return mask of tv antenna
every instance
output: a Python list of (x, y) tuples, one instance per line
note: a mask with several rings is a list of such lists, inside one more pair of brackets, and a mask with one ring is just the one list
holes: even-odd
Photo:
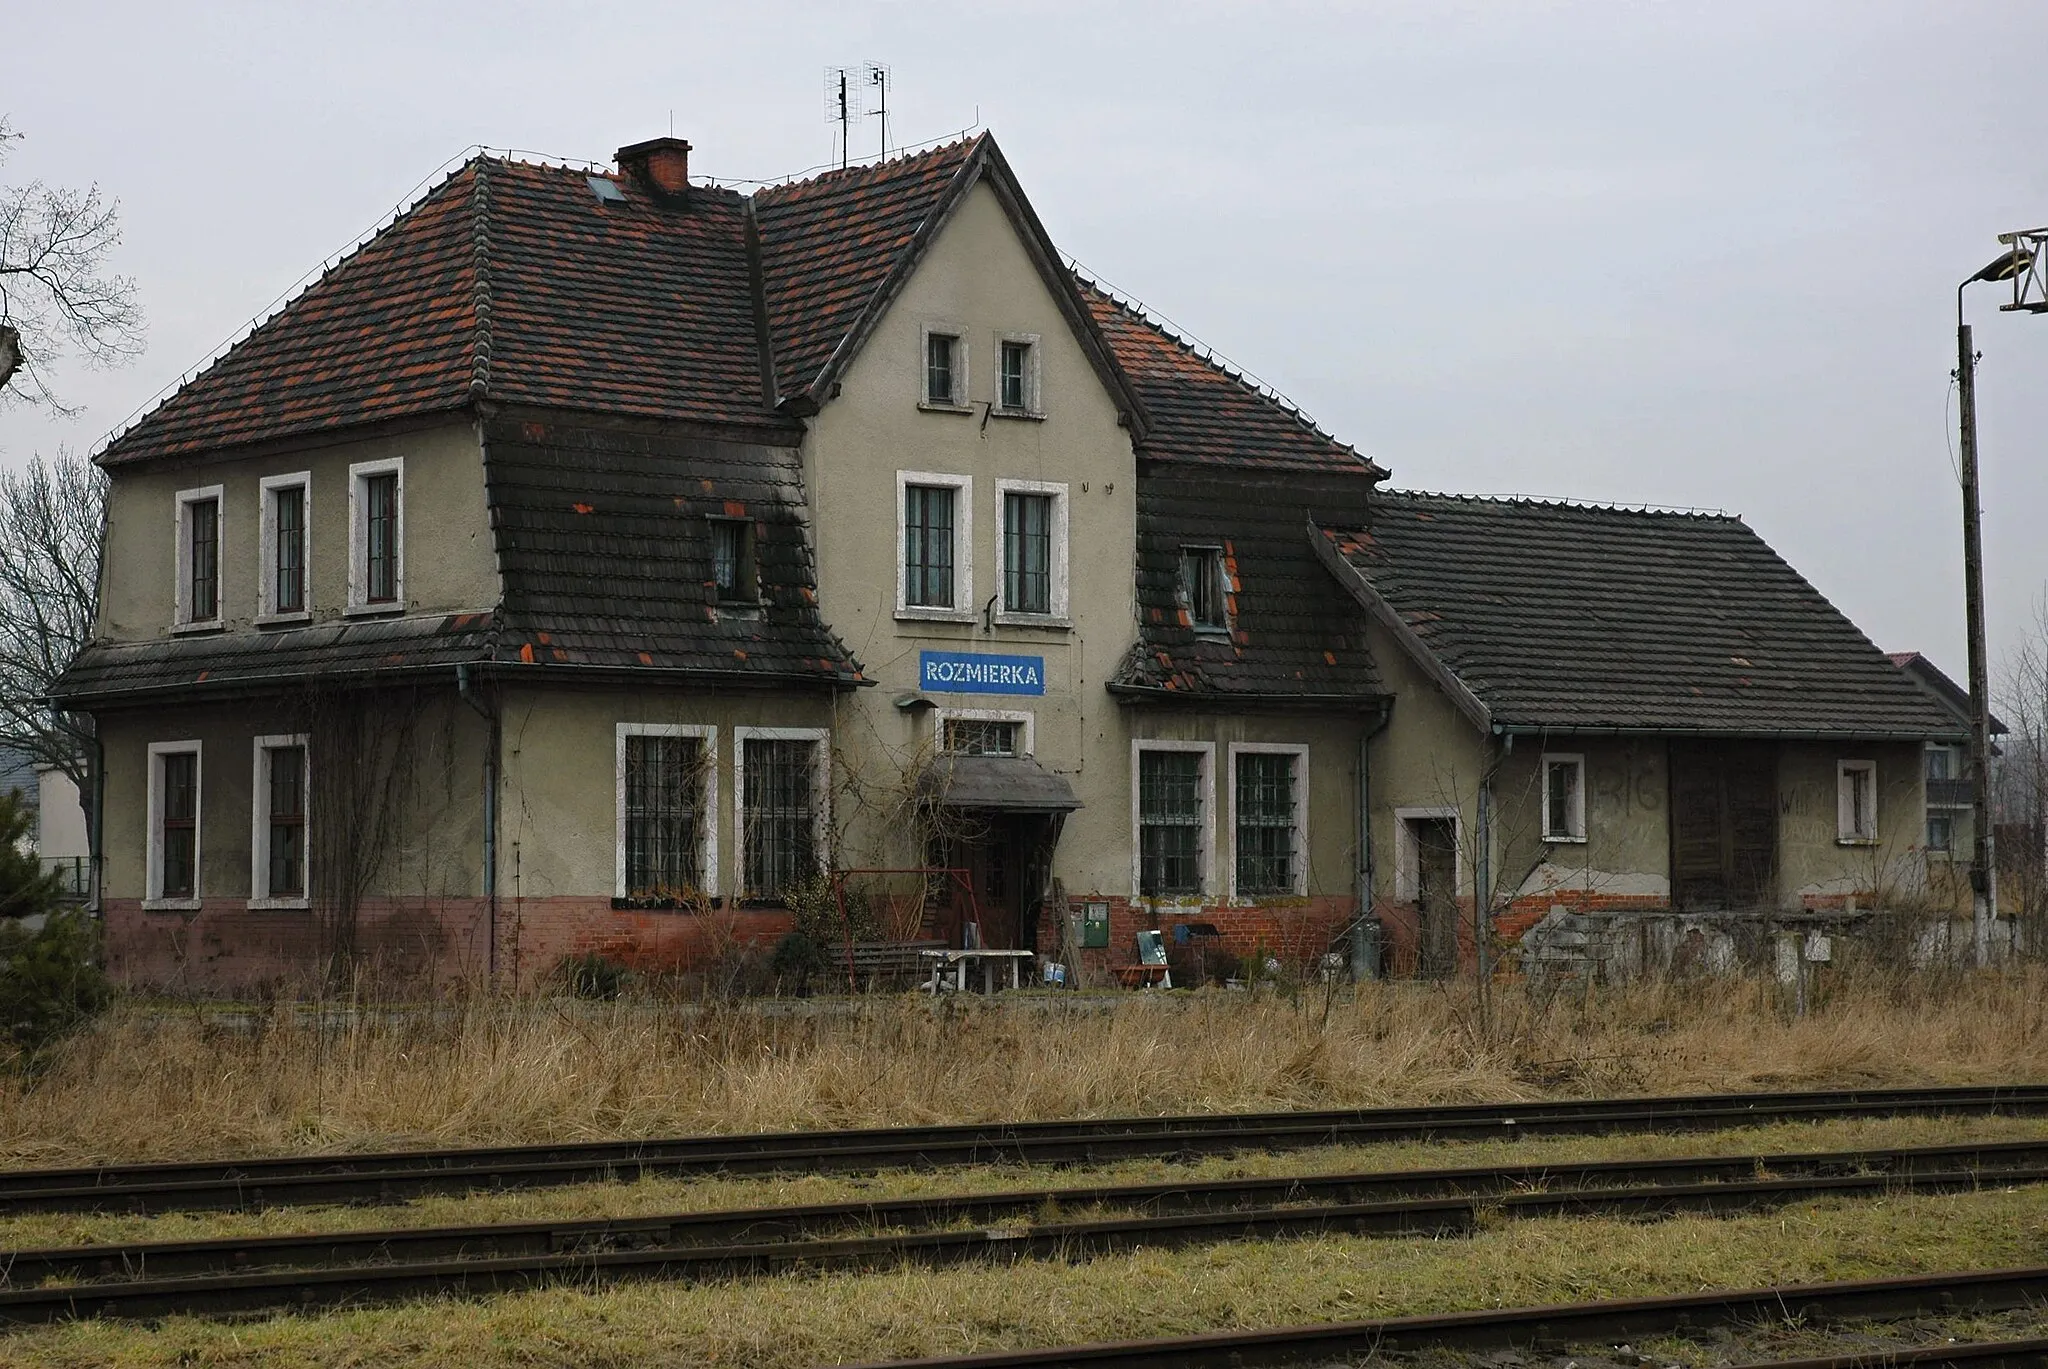
[(824, 100), (826, 121), (839, 125), (837, 137), (839, 165), (843, 170), (850, 161), (851, 132), (855, 123), (867, 117), (877, 117), (880, 123), (881, 151), (885, 157), (888, 149), (888, 92), (893, 79), (889, 66), (870, 62), (858, 66), (828, 67), (824, 74)]

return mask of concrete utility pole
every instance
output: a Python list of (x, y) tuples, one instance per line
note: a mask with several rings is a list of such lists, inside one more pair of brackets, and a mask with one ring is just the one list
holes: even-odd
[(1960, 480), (1962, 491), (1969, 685), (1971, 702), (1971, 760), (1973, 805), (1972, 906), (1973, 961), (1978, 968), (1989, 968), (1993, 958), (1993, 928), (1998, 912), (1996, 847), (1991, 790), (1990, 708), (1984, 598), (1975, 389), (1976, 356), (1971, 329), (1964, 316), (1964, 290), (1974, 282), (2015, 281), (2014, 309), (2033, 307), (2022, 302), (2037, 255), (2023, 235), (2001, 235), (2010, 249), (1957, 287), (1957, 325), (1960, 446)]

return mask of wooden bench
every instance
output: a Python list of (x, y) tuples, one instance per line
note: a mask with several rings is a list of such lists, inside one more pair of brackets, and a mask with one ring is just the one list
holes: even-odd
[[(921, 951), (943, 949), (946, 943), (936, 940), (857, 942), (851, 948), (851, 972), (855, 985), (862, 990), (884, 987), (907, 987), (920, 981), (926, 970)], [(843, 944), (831, 950), (832, 971), (841, 977), (847, 973), (849, 964), (848, 949)]]

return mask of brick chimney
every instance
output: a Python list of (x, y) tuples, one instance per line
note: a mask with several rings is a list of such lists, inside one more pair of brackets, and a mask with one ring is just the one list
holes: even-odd
[(688, 156), (692, 146), (688, 141), (672, 137), (661, 137), (619, 148), (615, 155), (619, 170), (645, 187), (657, 202), (678, 205), (687, 201), (689, 189)]

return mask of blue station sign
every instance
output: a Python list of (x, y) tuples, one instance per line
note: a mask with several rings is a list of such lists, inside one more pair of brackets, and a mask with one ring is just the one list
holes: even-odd
[(1024, 695), (1042, 695), (1045, 691), (1044, 657), (1038, 656), (1002, 655), (928, 650), (920, 652), (920, 683), (923, 690), (938, 692)]

